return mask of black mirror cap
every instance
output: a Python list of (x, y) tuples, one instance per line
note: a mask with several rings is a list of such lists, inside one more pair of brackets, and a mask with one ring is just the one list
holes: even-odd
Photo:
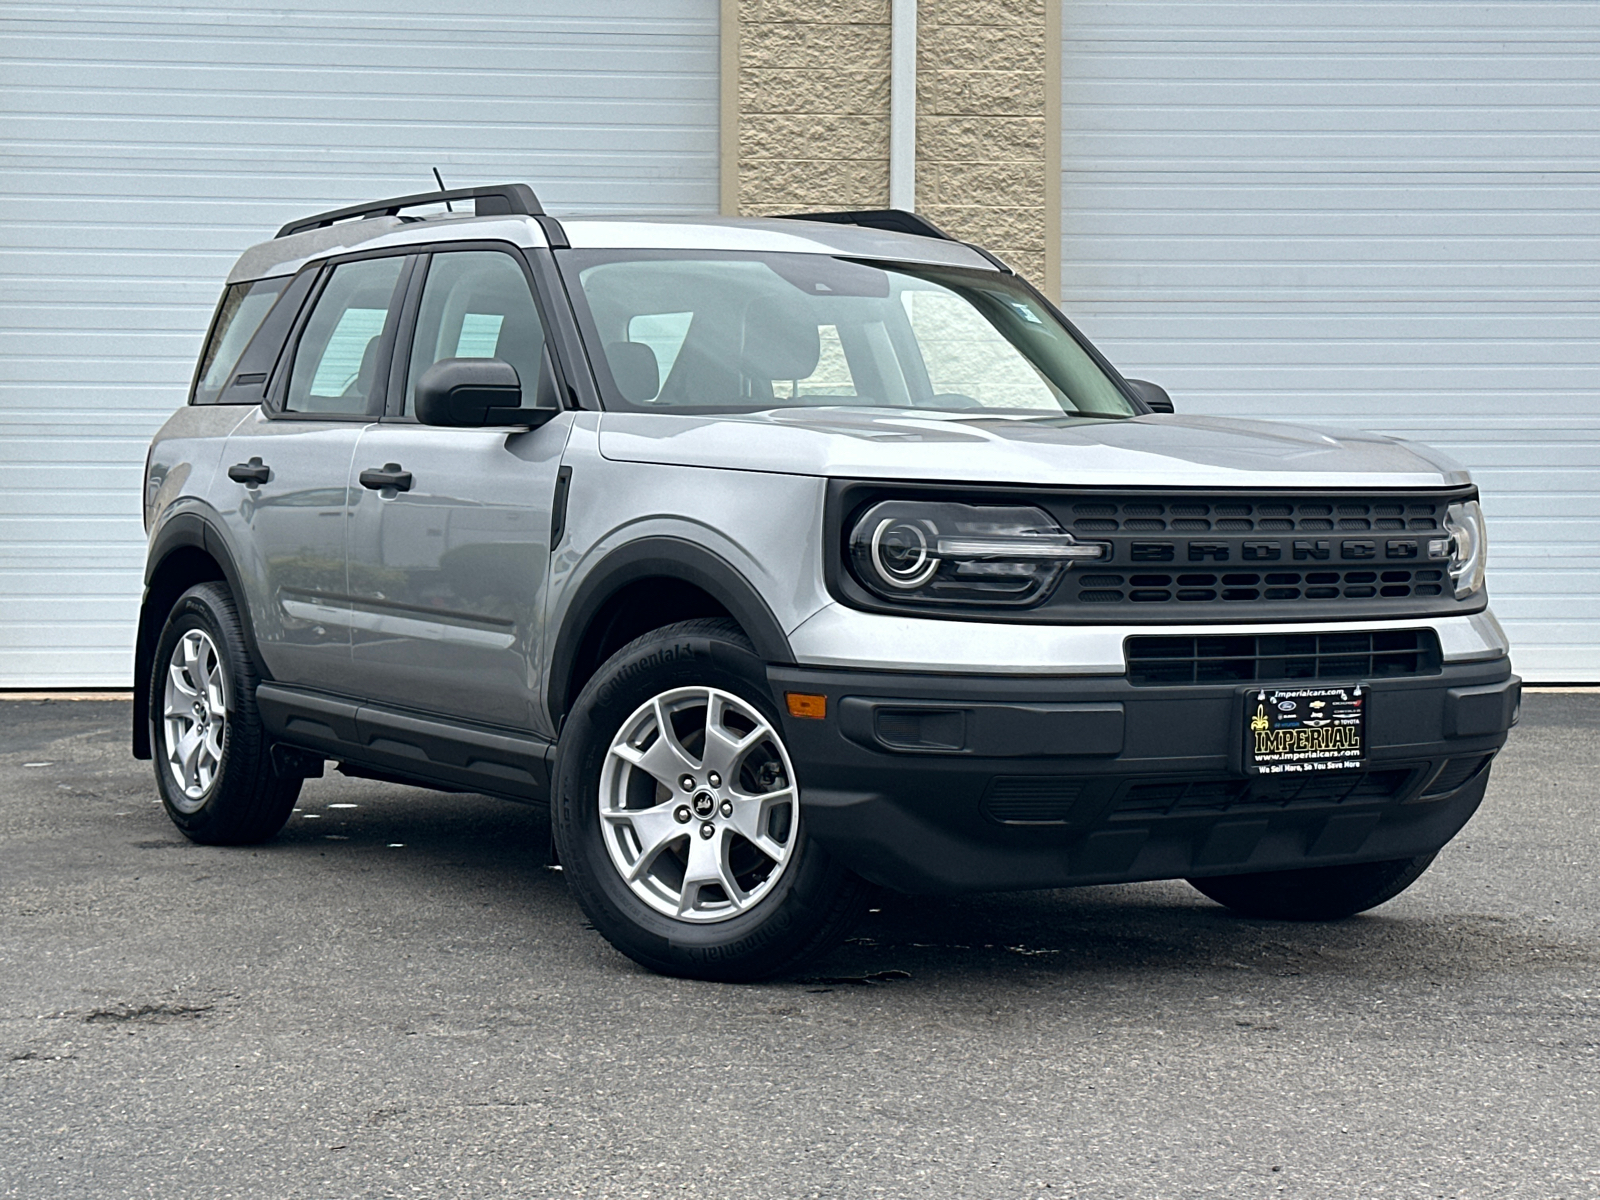
[(1151, 382), (1134, 379), (1125, 380), (1137, 399), (1145, 404), (1153, 413), (1171, 413), (1175, 412), (1172, 400), (1164, 388)]
[(554, 408), (522, 408), (522, 387), (517, 371), (509, 362), (494, 358), (453, 358), (439, 361), (425, 370), (416, 386), (414, 405), (416, 418), (426, 425), (462, 428), (541, 425), (557, 414)]

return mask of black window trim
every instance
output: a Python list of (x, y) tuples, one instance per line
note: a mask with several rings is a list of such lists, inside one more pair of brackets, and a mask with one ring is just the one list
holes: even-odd
[[(406, 246), (358, 252), (322, 259), (316, 265), (319, 274), (278, 357), (270, 376), (262, 405), (263, 412), (269, 419), (318, 422), (367, 423), (380, 419), (387, 403), (388, 384), (399, 319), (410, 296), (411, 279), (415, 272), (418, 253), (416, 247)], [(384, 381), (383, 391), (377, 403), (370, 396), (364, 413), (309, 413), (286, 411), (284, 405), (292, 369), (305, 328), (318, 305), (335, 269), (347, 263), (382, 258), (402, 258), (400, 275), (380, 339), (375, 378)]]

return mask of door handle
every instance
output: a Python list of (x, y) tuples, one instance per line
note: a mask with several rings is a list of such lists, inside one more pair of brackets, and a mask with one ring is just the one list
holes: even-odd
[(253, 457), (246, 463), (236, 464), (228, 468), (227, 474), (230, 479), (241, 484), (252, 485), (264, 484), (271, 479), (271, 469), (258, 457)]
[(398, 463), (387, 463), (381, 468), (371, 468), (361, 471), (358, 477), (361, 485), (369, 489), (377, 490), (385, 488), (393, 488), (399, 491), (410, 491), (414, 479), (411, 473), (402, 469)]

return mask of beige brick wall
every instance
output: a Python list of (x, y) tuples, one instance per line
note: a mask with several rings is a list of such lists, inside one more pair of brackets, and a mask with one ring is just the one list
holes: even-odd
[[(724, 57), (724, 209), (753, 216), (806, 209), (885, 208), (888, 203), (890, 37), (890, 0), (723, 0)], [(1055, 284), (1048, 274), (1056, 256), (1046, 252), (1053, 235), (1060, 163), (1050, 147), (1060, 131), (1047, 106), (1047, 91), (1059, 88), (1051, 65), (1059, 59), (1058, 0), (918, 0), (917, 211), (958, 237), (980, 241), (1042, 287)]]
[(884, 207), (888, 204), (890, 0), (736, 0), (739, 39), (736, 107), (738, 160), (733, 191), (737, 212), (749, 215), (776, 214), (804, 209)]
[(922, 0), (919, 6), (918, 85), (917, 206), (919, 213), (957, 237), (982, 243), (1040, 286), (1045, 285), (1049, 189), (1046, 100), (1048, 24), (1046, 0)]

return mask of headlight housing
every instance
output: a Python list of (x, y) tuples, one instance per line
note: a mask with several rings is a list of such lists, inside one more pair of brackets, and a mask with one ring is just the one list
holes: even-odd
[(1455, 586), (1456, 599), (1463, 599), (1482, 589), (1485, 583), (1487, 548), (1485, 523), (1479, 503), (1475, 499), (1450, 504), (1444, 518), (1444, 528), (1451, 536), (1450, 556), (1448, 570)]
[(895, 602), (1022, 607), (1042, 600), (1074, 562), (1103, 560), (1110, 553), (1106, 544), (1078, 541), (1043, 510), (1029, 506), (989, 506), (958, 503), (890, 500), (876, 503), (859, 518), (850, 534), (849, 553), (855, 577), (878, 597)]

